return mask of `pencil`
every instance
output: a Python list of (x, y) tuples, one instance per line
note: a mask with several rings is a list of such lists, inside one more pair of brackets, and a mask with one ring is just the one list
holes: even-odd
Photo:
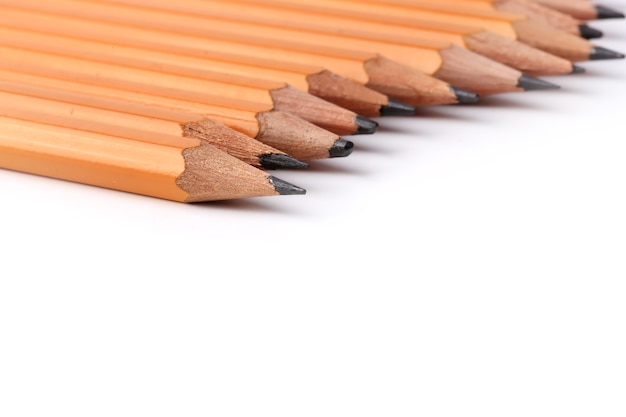
[(488, 10), (482, 10), (469, 6), (462, 7), (457, 4), (446, 3), (424, 0), (385, 0), (384, 4), (376, 0), (336, 0), (340, 1), (349, 1), (355, 4), (368, 3), (377, 9), (401, 18), (412, 18), (429, 20), (433, 22), (477, 26), (522, 42), (549, 53), (574, 62), (611, 59), (623, 59), (624, 55), (606, 48), (595, 45), (588, 40), (564, 31), (557, 29), (539, 21), (533, 20), (527, 16)]
[[(308, 17), (317, 22), (321, 21), (336, 28), (341, 28), (343, 33), (360, 32), (365, 26), (368, 32), (375, 32), (379, 40), (393, 40), (395, 35), (405, 43), (407, 37), (452, 43), (528, 74), (537, 76), (548, 75), (559, 75), (582, 71), (569, 61), (523, 43), (474, 26), (444, 24), (423, 20), (386, 15), (378, 10), (369, 13), (367, 4), (354, 5), (346, 2), (327, 0), (263, 0), (261, 4), (264, 10), (270, 11), (272, 16), (287, 21), (300, 21)], [(201, 14), (206, 5), (197, 3), (156, 1), (150, 5), (171, 12), (194, 14)], [(255, 5), (260, 2), (251, 0)]]
[[(408, 104), (421, 106), (426, 105), (469, 103), (477, 102), (478, 96), (473, 92), (467, 91), (371, 52), (326, 46), (311, 46), (285, 40), (279, 41), (240, 33), (236, 35), (227, 32), (213, 31), (210, 38), (201, 38), (170, 33), (165, 34), (158, 30), (140, 29), (132, 25), (124, 26), (120, 24), (73, 19), (54, 13), (68, 12), (56, 3), (51, 11), (48, 3), (38, 3), (46, 8), (45, 13), (39, 11), (36, 4), (20, 3), (20, 7), (28, 6), (27, 11), (14, 9), (4, 6), (0, 18), (3, 26), (45, 33), (57, 33), (55, 27), (71, 27), (73, 36), (83, 39), (99, 41), (104, 38), (119, 45), (130, 46), (148, 51), (165, 52), (202, 60), (206, 57), (213, 59), (237, 50), (237, 54), (256, 59), (273, 59), (307, 65), (314, 63), (358, 83)], [(108, 18), (107, 14), (98, 14), (102, 18)], [(115, 23), (116, 18), (112, 16), (110, 20)], [(71, 9), (75, 13), (82, 9)]]
[(599, 38), (603, 36), (603, 32), (567, 14), (543, 5), (535, 1), (525, 0), (441, 0), (442, 2), (451, 3), (461, 2), (475, 7), (483, 7), (492, 10), (508, 13), (514, 13), (526, 15), (532, 19), (545, 23), (553, 27), (584, 38), (589, 39)]
[(275, 177), (199, 140), (191, 140), (183, 145), (167, 146), (47, 125), (4, 117), (0, 117), (0, 168), (70, 181), (180, 202), (190, 203), (267, 196), (305, 194), (305, 190)]
[[(72, 74), (76, 79), (87, 80), (101, 85), (118, 86), (134, 91), (210, 104), (215, 102), (216, 96), (234, 99), (241, 99), (265, 105), (267, 110), (281, 110), (295, 115), (339, 135), (364, 134), (374, 133), (377, 127), (376, 122), (283, 83), (217, 73), (211, 73), (212, 79), (203, 79), (167, 74), (157, 71), (141, 70), (124, 66), (123, 63), (115, 64), (102, 63), (87, 59), (88, 52), (76, 51), (76, 57), (67, 57), (48, 52), (48, 45), (44, 43), (28, 50), (6, 46), (0, 46), (3, 55), (19, 61), (24, 65), (45, 62), (48, 69)], [(10, 43), (10, 39), (1, 39), (0, 45)]]
[[(102, 20), (110, 15), (111, 19), (119, 24), (147, 27), (164, 31), (193, 36), (205, 36), (214, 32), (217, 28), (228, 31), (231, 37), (243, 33), (255, 33), (257, 38), (261, 36), (272, 38), (273, 43), (288, 39), (321, 47), (331, 44), (339, 43), (343, 46), (356, 49), (360, 48), (384, 55), (459, 87), (482, 94), (491, 94), (536, 89), (557, 88), (555, 85), (526, 75), (514, 69), (448, 43), (412, 40), (411, 46), (357, 38), (350, 35), (338, 34), (336, 29), (323, 27), (311, 23), (299, 22), (292, 24), (279, 20), (270, 24), (256, 23), (255, 16), (248, 16), (244, 19), (239, 14), (228, 22), (223, 13), (207, 8), (219, 15), (219, 18), (198, 17), (177, 15), (175, 21), (170, 21), (171, 14), (153, 10), (89, 3), (89, 7), (79, 7), (79, 4), (61, 0), (58, 2), (44, 4), (46, 12), (63, 8), (63, 14), (85, 19)], [(17, 6), (21, 8), (33, 0), (26, 0)], [(280, 24), (295, 26), (292, 28), (275, 26)], [(248, 11), (248, 6), (240, 10)]]
[(52, 89), (64, 92), (64, 101), (79, 104), (88, 104), (100, 108), (185, 124), (197, 119), (199, 113), (204, 118), (221, 123), (245, 135), (286, 153), (300, 160), (309, 160), (340, 157), (345, 157), (351, 154), (354, 146), (352, 142), (290, 114), (278, 111), (256, 111), (245, 102), (234, 103), (238, 107), (249, 106), (248, 110), (234, 109), (227, 100), (219, 106), (203, 104), (139, 93), (122, 89), (97, 85), (86, 80), (78, 81), (69, 73), (56, 73), (45, 66), (25, 66), (20, 62), (13, 62), (9, 59), (0, 60), (0, 79), (8, 82)]
[(624, 18), (624, 14), (621, 12), (608, 7), (596, 4), (589, 0), (535, 0), (536, 2), (572, 16), (583, 21), (601, 19)]

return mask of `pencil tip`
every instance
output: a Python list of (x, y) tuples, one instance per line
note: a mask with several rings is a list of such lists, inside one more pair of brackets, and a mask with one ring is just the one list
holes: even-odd
[(603, 60), (618, 59), (622, 59), (625, 57), (624, 54), (605, 48), (596, 46), (592, 48), (592, 52), (589, 57), (590, 60)]
[(372, 134), (376, 132), (379, 125), (376, 121), (370, 119), (360, 115), (357, 115), (356, 119), (357, 127), (358, 127), (357, 134)]
[(625, 16), (624, 14), (618, 11), (604, 6), (598, 5), (595, 6), (597, 13), (598, 19), (605, 19), (624, 18)]
[(523, 74), (519, 79), (518, 86), (526, 91), (543, 90), (560, 89), (560, 86), (557, 85), (539, 78)]
[(572, 65), (572, 72), (570, 73), (574, 74), (585, 73), (586, 71), (586, 69), (582, 67), (576, 65)]
[(415, 115), (417, 111), (416, 107), (404, 103), (390, 98), (389, 97), (387, 105), (381, 106), (380, 112), (381, 116), (402, 116)]
[(456, 98), (459, 104), (469, 104), (478, 102), (480, 98), (479, 95), (473, 92), (456, 87), (452, 86), (450, 87)]
[(269, 176), (269, 180), (276, 190), (280, 195), (302, 195), (306, 194), (306, 190), (273, 176)]
[(350, 141), (343, 138), (340, 138), (335, 142), (329, 152), (329, 156), (332, 158), (345, 157), (351, 154), (353, 150), (354, 146), (353, 142)]
[(266, 169), (285, 169), (304, 168), (308, 167), (308, 164), (297, 159), (289, 155), (272, 153), (262, 155), (259, 159), (262, 167)]
[(579, 31), (582, 38), (589, 39), (600, 38), (603, 36), (603, 32), (584, 24), (580, 24), (582, 25), (579, 25)]

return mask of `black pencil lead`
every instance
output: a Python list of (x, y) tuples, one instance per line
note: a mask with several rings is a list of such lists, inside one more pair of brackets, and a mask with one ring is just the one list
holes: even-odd
[(597, 18), (600, 19), (617, 19), (624, 18), (625, 16), (624, 14), (618, 11), (604, 6), (598, 5), (595, 6), (597, 13)]
[(336, 141), (332, 147), (329, 152), (331, 158), (342, 157), (346, 157), (352, 153), (354, 147), (354, 143), (350, 141), (343, 138), (341, 138)]
[(475, 103), (479, 101), (480, 97), (477, 93), (456, 87), (452, 86), (450, 87), (456, 98), (459, 104), (470, 104)]
[(523, 74), (519, 79), (518, 86), (526, 91), (543, 90), (560, 89), (560, 86), (557, 85), (539, 78)]
[(622, 59), (626, 56), (623, 54), (606, 48), (595, 46), (592, 51), (589, 57), (590, 60), (603, 60), (618, 59)]
[(289, 155), (272, 153), (262, 155), (259, 159), (262, 167), (266, 169), (283, 169), (304, 168), (308, 167), (308, 164), (297, 159)]
[(581, 24), (580, 26), (579, 24), (579, 31), (581, 36), (586, 39), (591, 39), (600, 38), (604, 35), (602, 31), (596, 29), (589, 26), (585, 24)]
[(381, 116), (406, 116), (415, 115), (417, 111), (417, 108), (394, 99), (388, 98), (388, 105), (381, 106), (380, 112)]
[(370, 119), (363, 116), (357, 115), (356, 120), (358, 128), (357, 133), (360, 134), (372, 134), (376, 132), (379, 125), (376, 121)]
[(306, 194), (306, 190), (273, 176), (269, 176), (269, 180), (276, 190), (280, 195), (301, 195)]
[(572, 67), (572, 74), (586, 73), (586, 69), (580, 66), (574, 65)]

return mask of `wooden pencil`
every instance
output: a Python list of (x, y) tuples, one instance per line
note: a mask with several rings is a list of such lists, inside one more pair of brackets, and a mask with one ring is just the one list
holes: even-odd
[(572, 16), (583, 21), (601, 19), (624, 18), (624, 14), (621, 12), (611, 8), (597, 4), (595, 2), (588, 0), (535, 0), (536, 2)]
[(210, 105), (140, 93), (119, 88), (98, 85), (96, 80), (79, 80), (70, 73), (53, 71), (44, 64), (39, 66), (26, 65), (22, 62), (8, 59), (0, 60), (0, 79), (9, 82), (29, 85), (41, 88), (50, 88), (64, 92), (66, 101), (79, 104), (88, 104), (105, 109), (186, 124), (196, 119), (200, 113), (203, 118), (221, 123), (241, 133), (282, 151), (300, 160), (309, 160), (350, 156), (354, 146), (352, 142), (290, 114), (278, 111), (255, 110), (255, 106), (245, 102), (224, 101), (218, 105)]
[[(249, 15), (244, 19), (238, 14), (231, 20), (226, 19), (223, 14), (216, 11), (220, 18), (199, 17), (177, 15), (175, 21), (167, 21), (172, 14), (144, 8), (134, 8), (107, 4), (59, 0), (59, 2), (45, 3), (45, 12), (62, 13), (76, 18), (100, 21), (108, 18), (121, 25), (129, 25), (194, 36), (206, 36), (218, 29), (228, 31), (231, 37), (241, 33), (255, 33), (257, 37), (262, 36), (273, 39), (273, 43), (288, 39), (323, 47), (329, 44), (339, 43), (351, 48), (363, 48), (372, 52), (385, 55), (457, 86), (486, 95), (504, 92), (523, 91), (532, 89), (558, 88), (554, 85), (536, 78), (527, 76), (519, 71), (449, 43), (427, 41), (419, 42), (412, 39), (410, 46), (397, 43), (383, 42), (352, 35), (338, 34), (336, 29), (323, 27), (312, 23), (299, 22), (292, 24), (281, 20), (268, 23), (258, 23), (255, 16)], [(15, 7), (25, 8), (32, 0), (26, 0)], [(249, 7), (241, 8), (247, 11)]]
[(200, 140), (193, 140), (177, 146), (163, 145), (98, 134), (4, 117), (0, 117), (0, 168), (44, 176), (180, 202), (190, 203), (267, 196), (305, 194), (305, 190), (270, 175)]
[[(2, 54), (21, 61), (25, 65), (30, 62), (33, 66), (43, 61), (50, 70), (71, 72), (76, 79), (89, 79), (102, 85), (118, 86), (122, 85), (129, 90), (177, 98), (209, 104), (214, 103), (216, 97), (225, 97), (235, 99), (241, 99), (265, 105), (267, 110), (281, 110), (295, 115), (339, 135), (364, 134), (374, 133), (377, 127), (377, 123), (344, 108), (328, 102), (289, 85), (282, 83), (218, 73), (211, 73), (211, 79), (190, 77), (167, 74), (154, 70), (141, 70), (124, 66), (123, 61), (117, 64), (98, 62), (87, 58), (88, 53), (77, 49), (75, 57), (60, 56), (49, 51), (48, 45), (44, 43), (29, 50), (7, 46), (0, 46)], [(0, 44), (10, 44), (10, 39), (1, 39)]]
[[(537, 76), (548, 75), (559, 75), (582, 71), (569, 61), (517, 41), (475, 26), (445, 24), (410, 18), (402, 18), (398, 16), (388, 16), (378, 10), (374, 13), (368, 12), (366, 4), (356, 7), (350, 3), (331, 0), (243, 0), (244, 4), (260, 5), (274, 17), (289, 21), (300, 21), (309, 17), (317, 22), (321, 21), (336, 28), (340, 28), (344, 34), (350, 31), (360, 31), (365, 27), (368, 32), (375, 32), (380, 40), (392, 40), (395, 35), (404, 41), (407, 37), (429, 40), (449, 42), (516, 69), (524, 73)], [(170, 12), (183, 13), (195, 15), (201, 14), (209, 4), (188, 1), (175, 3), (161, 0), (156, 0), (150, 5)], [(141, 3), (137, 0), (124, 0), (136, 3)], [(224, 13), (224, 7), (220, 7), (220, 13)]]
[[(112, 99), (105, 100), (101, 98), (44, 87), (13, 82), (0, 79), (0, 115), (8, 117), (115, 136), (169, 146), (190, 141), (186, 138), (202, 140), (257, 168), (270, 169), (303, 168), (308, 165), (279, 150), (200, 115), (168, 109), (152, 109), (149, 115), (138, 115), (131, 106)], [(118, 108), (123, 111), (105, 109), (101, 107)], [(145, 114), (149, 109), (143, 109)]]
[[(197, 58), (118, 45), (110, 42), (84, 40), (30, 30), (9, 28), (5, 26), (23, 27), (19, 15), (14, 19), (9, 15), (0, 17), (0, 37), (11, 41), (9, 45), (26, 49), (33, 48), (46, 44), (47, 52), (67, 56), (81, 56), (96, 61), (117, 64), (122, 63), (126, 66), (140, 69), (153, 70), (165, 73), (209, 80), (216, 73), (238, 75), (286, 83), (328, 101), (367, 117), (376, 117), (388, 115), (414, 115), (416, 108), (389, 98), (383, 94), (316, 66), (253, 58), (231, 54), (225, 54), (218, 59), (209, 57)], [(67, 28), (57, 27), (57, 31), (64, 32)], [(11, 20), (11, 24), (2, 22), (3, 19)]]
[[(328, 46), (311, 46), (285, 40), (278, 41), (245, 34), (234, 34), (213, 30), (211, 38), (201, 38), (135, 27), (103, 22), (85, 21), (65, 17), (50, 10), (40, 13), (35, 5), (24, 3), (25, 11), (3, 6), (0, 20), (3, 26), (36, 32), (57, 34), (57, 26), (71, 27), (73, 37), (98, 41), (105, 37), (109, 42), (159, 53), (167, 52), (200, 60), (206, 58), (217, 59), (224, 54), (231, 54), (235, 50), (240, 55), (256, 59), (272, 59), (309, 65), (313, 62), (335, 73), (401, 101), (417, 106), (442, 104), (473, 103), (479, 98), (474, 92), (466, 91), (375, 53)], [(56, 5), (55, 10), (61, 5)]]
[(457, 3), (459, 2), (476, 7), (480, 7), (501, 12), (522, 14), (556, 28), (587, 39), (599, 38), (603, 36), (603, 32), (567, 14), (543, 5), (535, 1), (527, 0), (440, 0), (445, 3)]
[(595, 45), (586, 39), (558, 29), (524, 15), (507, 13), (489, 10), (481, 10), (470, 6), (462, 7), (457, 4), (452, 4), (436, 1), (420, 0), (358, 0), (336, 0), (350, 2), (354, 4), (369, 4), (372, 10), (378, 10), (402, 18), (408, 17), (428, 20), (435, 22), (477, 26), (520, 41), (541, 50), (574, 62), (579, 62), (592, 60), (623, 59), (624, 55), (606, 48)]

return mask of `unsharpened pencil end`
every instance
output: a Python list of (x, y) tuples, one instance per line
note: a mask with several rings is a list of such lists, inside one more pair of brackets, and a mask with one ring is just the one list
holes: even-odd
[(357, 127), (357, 134), (372, 134), (376, 132), (379, 126), (379, 124), (375, 121), (370, 119), (363, 116), (357, 115), (356, 119)]
[(586, 69), (580, 66), (574, 65), (572, 65), (572, 74), (576, 74), (585, 73), (586, 71)]
[(381, 106), (380, 112), (381, 116), (408, 116), (415, 115), (417, 111), (417, 108), (394, 99), (388, 98), (388, 105)]
[(344, 157), (349, 156), (352, 152), (354, 147), (354, 143), (350, 141), (343, 138), (337, 140), (329, 151), (330, 158)]
[(456, 87), (450, 87), (456, 98), (459, 104), (470, 104), (478, 102), (481, 97), (476, 93)]
[(596, 29), (584, 24), (580, 25), (579, 24), (579, 28), (580, 36), (586, 39), (591, 39), (600, 38), (604, 35), (602, 31)]
[(625, 16), (624, 13), (618, 11), (604, 6), (598, 5), (595, 6), (596, 9), (598, 19), (618, 19), (622, 18), (622, 20)]
[(270, 175), (269, 179), (270, 183), (274, 186), (275, 190), (281, 195), (302, 195), (306, 194), (306, 190), (302, 188)]
[(289, 155), (283, 154), (270, 153), (262, 155), (259, 159), (262, 167), (266, 169), (291, 169), (304, 168), (308, 167), (308, 164), (297, 159)]
[(589, 57), (590, 60), (605, 60), (618, 59), (622, 59), (626, 56), (621, 53), (605, 48), (597, 46), (593, 48), (592, 52)]
[(560, 89), (560, 86), (557, 85), (539, 78), (523, 74), (520, 78), (518, 82), (518, 87), (526, 91), (547, 90)]

